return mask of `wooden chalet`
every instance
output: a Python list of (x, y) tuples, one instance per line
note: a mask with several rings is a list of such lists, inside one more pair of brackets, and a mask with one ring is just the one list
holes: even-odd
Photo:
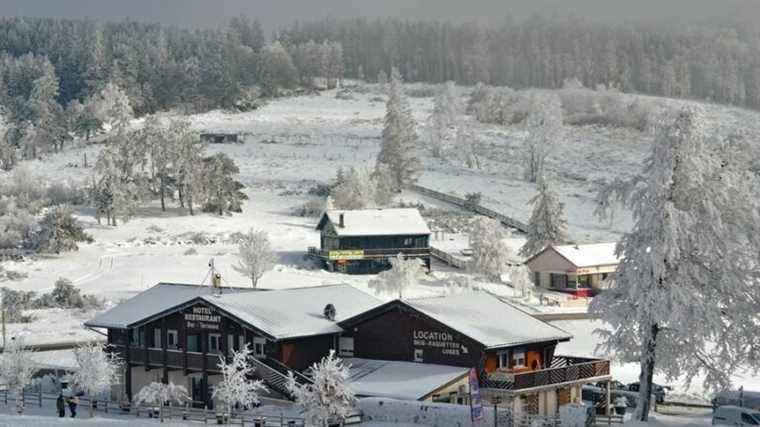
[(479, 373), (482, 395), (487, 402), (538, 415), (553, 415), (561, 404), (581, 401), (581, 385), (610, 379), (609, 361), (555, 356), (556, 344), (571, 340), (571, 335), (520, 310), (485, 292), (471, 292), (440, 297), (382, 302), (348, 285), (327, 286), (274, 291), (167, 284), (159, 284), (87, 322), (86, 327), (107, 329), (108, 344), (125, 360), (124, 382), (121, 388), (125, 401), (150, 382), (160, 381), (186, 385), (198, 405), (213, 407), (212, 390), (221, 378), (217, 362), (245, 344), (251, 345), (256, 376), (265, 381), (269, 389), (289, 398), (284, 385), (289, 372), (293, 372), (299, 382), (310, 383), (308, 367), (334, 350), (351, 366), (349, 384), (359, 396), (390, 397), (399, 399), (467, 403), (469, 394), (467, 376), (472, 367)]
[(405, 257), (420, 259), (429, 270), (430, 266), (430, 230), (417, 209), (369, 209), (365, 210), (331, 210), (324, 213), (316, 227), (321, 233), (320, 248), (309, 248), (309, 254), (322, 261), (328, 270), (356, 274), (376, 273), (388, 269), (390, 258), (402, 253)]
[[(193, 400), (212, 408), (211, 389), (219, 380), (218, 359), (247, 344), (253, 349), (257, 372), (275, 392), (286, 393), (284, 382), (289, 371), (300, 372), (322, 358), (338, 345), (338, 337), (343, 331), (336, 322), (365, 311), (380, 304), (377, 299), (348, 285), (329, 286), (271, 291), (236, 288), (218, 289), (206, 286), (167, 284), (161, 283), (85, 323), (85, 327), (107, 329), (108, 342), (125, 362), (123, 397), (128, 400), (145, 385), (155, 381), (171, 382), (187, 386)], [(328, 303), (334, 308), (334, 317), (324, 315)]]
[(605, 288), (605, 282), (608, 277), (616, 272), (620, 259), (615, 253), (616, 243), (600, 243), (598, 244), (568, 245), (553, 245), (546, 248), (526, 261), (526, 264), (534, 275), (535, 286), (587, 296)]

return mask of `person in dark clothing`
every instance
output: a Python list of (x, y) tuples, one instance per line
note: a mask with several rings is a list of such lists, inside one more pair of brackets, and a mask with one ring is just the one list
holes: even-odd
[(56, 404), (57, 409), (59, 418), (60, 417), (65, 417), (65, 400), (62, 393), (60, 393), (57, 399)]
[(75, 418), (76, 416), (76, 411), (78, 403), (78, 399), (75, 395), (68, 399), (70, 400), (68, 401), (69, 409), (71, 414), (71, 418)]

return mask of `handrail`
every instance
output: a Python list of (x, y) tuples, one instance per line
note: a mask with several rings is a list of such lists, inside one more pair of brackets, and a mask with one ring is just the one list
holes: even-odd
[[(511, 378), (507, 380), (490, 379), (487, 374), (483, 380), (483, 384), (481, 388), (488, 389), (513, 390), (514, 391), (550, 385), (576, 381), (597, 377), (609, 375), (610, 371), (610, 361), (605, 359), (570, 358), (566, 358), (562, 356), (556, 356), (564, 360), (567, 365), (554, 367), (526, 372), (511, 374)], [(584, 360), (578, 364), (572, 362)]]

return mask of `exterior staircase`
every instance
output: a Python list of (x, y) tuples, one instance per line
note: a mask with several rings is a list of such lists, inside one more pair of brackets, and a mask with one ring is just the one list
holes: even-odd
[(292, 372), (297, 384), (301, 385), (314, 383), (310, 378), (272, 358), (254, 358), (252, 361), (256, 369), (255, 374), (261, 378), (270, 389), (279, 393), (292, 400), (291, 394), (288, 390), (287, 385), (289, 373)]

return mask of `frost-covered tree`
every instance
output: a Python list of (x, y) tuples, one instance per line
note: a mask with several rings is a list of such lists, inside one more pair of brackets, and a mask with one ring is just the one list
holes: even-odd
[(259, 71), (258, 81), (265, 95), (273, 96), (278, 94), (278, 88), (291, 88), (296, 82), (298, 72), (294, 65), (292, 57), (279, 41), (275, 41), (262, 49), (259, 59)]
[(423, 271), (423, 264), (419, 259), (413, 258), (406, 258), (400, 253), (395, 257), (390, 258), (391, 268), (378, 274), (375, 278), (369, 281), (368, 286), (379, 294), (397, 295), (398, 299), (402, 299), (404, 291), (417, 284)]
[(364, 168), (357, 168), (351, 167), (347, 173), (342, 173), (339, 184), (332, 189), (330, 194), (335, 208), (343, 210), (353, 210), (364, 209), (375, 205), (375, 189), (374, 182), (368, 170)]
[(203, 186), (201, 181), (205, 178), (196, 172), (203, 167), (206, 145), (201, 141), (199, 133), (185, 126), (186, 122), (182, 121), (177, 121), (175, 127), (178, 131), (176, 135), (176, 146), (175, 183), (178, 193), (180, 206), (188, 208), (190, 214), (194, 216), (194, 202), (196, 195), (201, 197)]
[[(56, 100), (59, 95), (59, 80), (55, 73), (54, 67), (48, 63), (42, 76), (34, 80), (32, 89), (28, 103), (29, 110), (33, 112), (33, 116), (32, 121), (35, 125), (35, 137), (40, 141), (34, 145), (36, 146), (49, 148), (53, 151), (57, 151), (62, 147), (66, 135), (62, 111), (61, 107)], [(36, 151), (32, 156), (36, 156)]]
[(421, 162), (416, 155), (416, 146), (417, 140), (416, 127), (407, 98), (403, 91), (402, 80), (398, 70), (394, 68), (392, 74), (389, 92), (389, 96), (386, 107), (385, 124), (382, 134), (382, 144), (377, 160), (377, 164), (386, 166), (390, 172), (393, 179), (393, 184), (396, 190), (400, 191), (405, 185), (415, 182), (418, 175), (422, 168)]
[(110, 390), (111, 386), (118, 383), (120, 379), (120, 371), (122, 362), (116, 353), (108, 351), (102, 345), (96, 344), (89, 344), (78, 347), (74, 352), (79, 369), (73, 373), (73, 382), (86, 393), (90, 396), (90, 416), (93, 417), (93, 406), (94, 400), (100, 395)]
[(562, 243), (567, 240), (567, 224), (564, 214), (564, 204), (560, 202), (559, 197), (550, 187), (546, 178), (540, 177), (538, 183), (538, 193), (528, 203), (534, 207), (528, 224), (527, 237), (527, 241), (520, 251), (521, 256), (529, 257), (539, 252), (548, 245)]
[(25, 343), (22, 337), (14, 337), (6, 342), (2, 355), (0, 355), (0, 378), (7, 387), (14, 392), (16, 399), (16, 412), (21, 415), (24, 410), (24, 406), (23, 389), (33, 383), (33, 379), (38, 370), (34, 361), (31, 356), (31, 351), (26, 348)]
[(560, 99), (555, 95), (534, 94), (532, 99), (529, 113), (526, 122), (528, 136), (524, 144), (523, 153), (525, 165), (525, 178), (530, 182), (536, 182), (544, 172), (545, 161), (555, 145), (561, 142), (563, 138), (563, 113)]
[(166, 384), (158, 382), (153, 382), (148, 385), (142, 387), (140, 391), (134, 396), (133, 401), (135, 405), (148, 405), (159, 408), (159, 418), (163, 420), (163, 405), (172, 403), (183, 404), (190, 400), (187, 389), (183, 386), (170, 382)]
[(238, 244), (238, 262), (232, 267), (237, 271), (250, 279), (253, 287), (256, 288), (259, 280), (265, 272), (272, 268), (276, 259), (271, 247), (271, 245), (268, 235), (265, 231), (250, 229), (247, 233), (243, 235)]
[(250, 360), (252, 357), (252, 351), (248, 345), (237, 351), (233, 351), (229, 361), (225, 358), (220, 356), (220, 360), (218, 366), (222, 376), (221, 380), (214, 388), (213, 397), (222, 401), (227, 414), (231, 414), (233, 408), (237, 406), (246, 407), (253, 407), (259, 403), (259, 394), (266, 391), (263, 381), (252, 379), (255, 369)]
[(134, 115), (130, 99), (124, 91), (115, 83), (109, 82), (97, 95), (93, 102), (94, 115), (100, 122), (108, 124), (111, 128), (121, 132), (125, 132), (130, 121)]
[(204, 159), (202, 171), (204, 178), (200, 183), (202, 186), (200, 190), (203, 197), (203, 210), (207, 212), (217, 212), (220, 216), (227, 212), (242, 212), (242, 203), (247, 197), (241, 190), (244, 186), (234, 178), (239, 173), (239, 169), (234, 160), (223, 153), (218, 153)]
[(710, 141), (702, 110), (687, 106), (661, 125), (642, 173), (628, 181), (616, 181), (601, 190), (598, 199), (601, 214), (607, 212), (614, 201), (620, 202), (633, 212), (634, 228), (620, 240), (616, 252), (622, 259), (610, 288), (594, 299), (590, 308), (609, 325), (609, 329), (597, 331), (603, 339), (601, 349), (618, 355), (625, 361), (638, 361), (641, 367), (639, 401), (635, 418), (646, 422), (650, 408), (653, 374), (658, 371), (673, 379), (682, 377), (687, 385), (698, 375), (704, 375), (704, 386), (717, 389), (728, 389), (731, 374), (743, 364), (757, 369), (760, 343), (757, 339), (760, 322), (760, 291), (757, 256), (760, 245), (760, 218), (758, 214), (757, 179), (748, 169), (745, 158), (723, 143)]
[(295, 399), (296, 404), (303, 410), (307, 424), (326, 427), (331, 422), (342, 423), (351, 413), (356, 401), (355, 394), (347, 382), (350, 376), (349, 367), (344, 364), (342, 359), (335, 356), (335, 352), (331, 349), (330, 354), (311, 367), (313, 384), (298, 384), (290, 371), (287, 385), (288, 389)]
[(509, 265), (512, 252), (505, 240), (509, 237), (509, 233), (504, 228), (499, 221), (484, 217), (479, 217), (472, 225), (469, 235), (469, 244), (473, 254), (470, 260), (469, 268), (473, 273), (482, 275), (488, 279), (494, 281), (501, 281), (501, 275), (505, 273)]
[(28, 242), (29, 247), (39, 252), (50, 253), (58, 253), (78, 250), (78, 242), (93, 242), (92, 237), (86, 233), (81, 225), (73, 215), (73, 211), (67, 206), (56, 206), (50, 208), (45, 214), (29, 237)]
[(511, 285), (515, 290), (520, 292), (520, 296), (525, 297), (531, 294), (534, 287), (530, 269), (525, 265), (519, 265), (517, 266), (513, 266), (508, 269)]
[(442, 157), (446, 143), (451, 137), (451, 128), (458, 122), (459, 106), (459, 102), (455, 84), (452, 82), (441, 84), (434, 99), (434, 108), (429, 120), (431, 152), (434, 157)]

